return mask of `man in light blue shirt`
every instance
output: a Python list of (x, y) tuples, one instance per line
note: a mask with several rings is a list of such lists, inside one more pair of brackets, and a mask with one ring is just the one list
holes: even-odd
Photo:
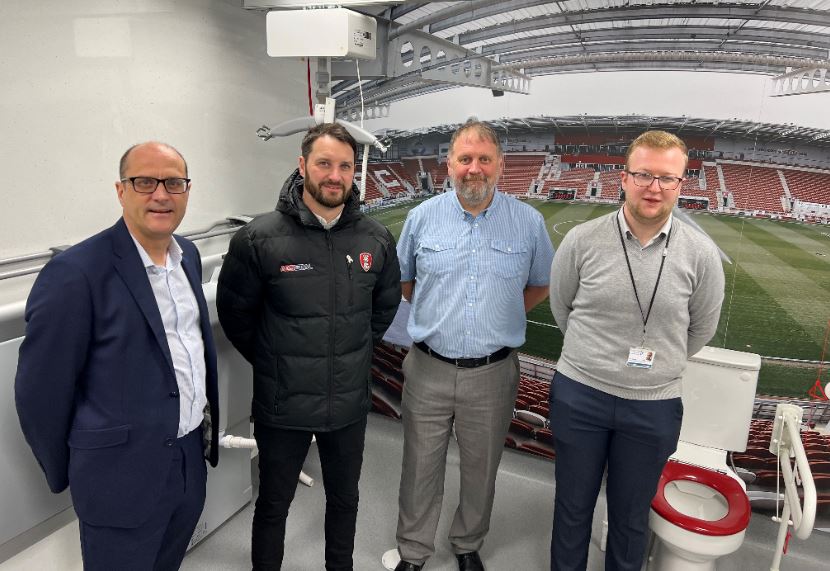
[(414, 343), (402, 366), (406, 379), (402, 401), (404, 444), (397, 535), (399, 564), (393, 550), (384, 556), (384, 564), (398, 571), (418, 571), (434, 552), (434, 540), (441, 507), (447, 448), (454, 424), (461, 458), (460, 502), (448, 536), (461, 571), (476, 571), (485, 569), (478, 553), (489, 527), (495, 487), (495, 479), (512, 413), (519, 381), (519, 364), (515, 349), (525, 342), (526, 312), (546, 298), (553, 249), (541, 214), (530, 206), (494, 190), (503, 168), (503, 156), (496, 133), (486, 124), (469, 120), (452, 137), (447, 165), (455, 190), (431, 199), (409, 212), (398, 244), (403, 296), (413, 303), (407, 329)]

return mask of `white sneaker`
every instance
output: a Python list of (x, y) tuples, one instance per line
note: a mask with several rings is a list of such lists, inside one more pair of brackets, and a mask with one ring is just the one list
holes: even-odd
[(400, 562), (401, 558), (397, 548), (395, 548), (387, 551), (382, 555), (381, 562), (385, 569), (389, 571), (394, 571), (394, 570)]

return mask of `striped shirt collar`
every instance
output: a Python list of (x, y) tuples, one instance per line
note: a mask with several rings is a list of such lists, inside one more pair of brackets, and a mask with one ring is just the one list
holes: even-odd
[[(495, 188), (490, 204), (477, 216), (482, 216), (487, 217), (491, 212), (496, 210), (501, 202), (504, 198), (499, 190)], [(452, 202), (462, 217), (469, 213), (472, 216), (461, 204), (458, 198), (457, 192), (453, 190), (453, 198)]]

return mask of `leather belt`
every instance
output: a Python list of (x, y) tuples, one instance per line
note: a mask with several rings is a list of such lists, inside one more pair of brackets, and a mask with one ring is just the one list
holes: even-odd
[(416, 342), (415, 346), (423, 352), (439, 360), (453, 365), (458, 368), (475, 368), (501, 361), (510, 355), (512, 348), (508, 347), (504, 347), (485, 357), (473, 358), (452, 358), (446, 357), (434, 351), (425, 342)]

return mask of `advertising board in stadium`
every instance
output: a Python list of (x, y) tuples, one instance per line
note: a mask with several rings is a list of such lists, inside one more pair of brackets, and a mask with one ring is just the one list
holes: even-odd
[(709, 206), (709, 199), (704, 197), (685, 197), (681, 196), (678, 200), (678, 206), (682, 208), (694, 210), (707, 210)]
[(573, 188), (569, 188), (551, 187), (548, 192), (548, 199), (555, 200), (574, 200), (575, 198), (576, 190)]

